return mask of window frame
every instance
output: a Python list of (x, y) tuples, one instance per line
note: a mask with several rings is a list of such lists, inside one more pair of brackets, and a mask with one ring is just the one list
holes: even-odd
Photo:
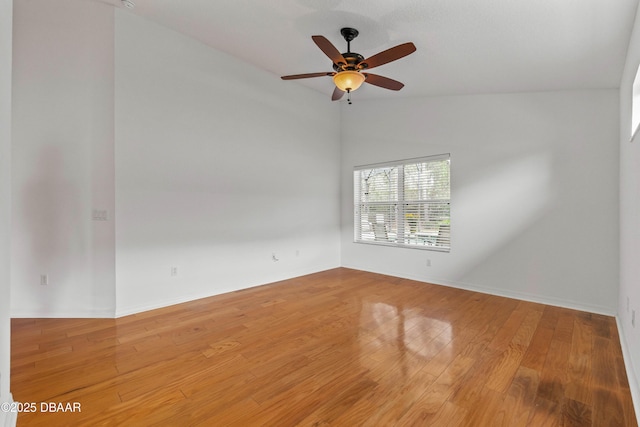
[(632, 84), (631, 103), (631, 136), (629, 142), (633, 142), (640, 129), (640, 64), (636, 69), (636, 73)]
[[(451, 153), (445, 153), (436, 155), (358, 166), (353, 167), (354, 191), (353, 197), (354, 205), (353, 217), (354, 223), (353, 243), (367, 244), (444, 252), (450, 252), (451, 248), (450, 230), (451, 224)], [(404, 169), (408, 166), (429, 163), (441, 162), (447, 160), (448, 165), (446, 177), (447, 197), (424, 198), (412, 199), (407, 196), (404, 181)], [(395, 196), (385, 201), (363, 201), (363, 192), (361, 188), (362, 178), (362, 171), (368, 171), (387, 168), (391, 171), (397, 169), (395, 181), (389, 177), (390, 184), (387, 194)], [(446, 216), (440, 216), (441, 221), (437, 226), (436, 234), (422, 232), (418, 233), (414, 223), (413, 227), (414, 231), (406, 229), (412, 226), (406, 214), (416, 213), (421, 224), (428, 223), (433, 227), (431, 216), (420, 214), (424, 211), (431, 210), (431, 205), (436, 212), (446, 212)], [(371, 220), (372, 216), (371, 207), (375, 207), (373, 215), (383, 217), (384, 232), (383, 237), (378, 238), (378, 233), (375, 229), (380, 222)], [(422, 189), (427, 191), (436, 189), (436, 185), (420, 183)], [(396, 226), (391, 229), (396, 231), (395, 237), (389, 237), (387, 224)], [(364, 215), (368, 216), (367, 221), (363, 221)], [(427, 179), (420, 174), (420, 180)], [(388, 211), (383, 211), (386, 206)], [(367, 234), (366, 239), (363, 233)]]

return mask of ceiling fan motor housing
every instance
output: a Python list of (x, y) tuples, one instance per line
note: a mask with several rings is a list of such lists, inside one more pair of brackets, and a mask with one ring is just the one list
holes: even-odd
[(356, 70), (366, 68), (366, 64), (361, 64), (364, 66), (358, 66), (365, 58), (361, 54), (353, 52), (342, 53), (342, 55), (347, 62), (347, 65), (339, 65), (334, 63), (333, 66), (334, 70), (337, 72), (348, 70)]

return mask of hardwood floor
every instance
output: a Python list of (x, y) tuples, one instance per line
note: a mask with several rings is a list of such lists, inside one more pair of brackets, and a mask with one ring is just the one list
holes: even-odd
[[(13, 319), (12, 324), (12, 390), (15, 402), (36, 403), (36, 413), (19, 413), (18, 426), (97, 426), (260, 425), (357, 426), (637, 426), (614, 318), (346, 269), (336, 269), (312, 275), (116, 319)], [(70, 409), (79, 402), (82, 412), (52, 412), (44, 401), (62, 404), (62, 409)]]

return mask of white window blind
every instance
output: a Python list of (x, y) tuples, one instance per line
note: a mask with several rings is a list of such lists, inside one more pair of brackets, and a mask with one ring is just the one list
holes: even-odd
[(354, 172), (354, 242), (418, 248), (445, 251), (450, 251), (450, 154), (379, 164), (356, 167)]

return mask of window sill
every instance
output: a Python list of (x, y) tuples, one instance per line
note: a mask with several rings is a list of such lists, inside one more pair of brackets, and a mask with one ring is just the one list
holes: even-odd
[(412, 249), (432, 251), (450, 253), (450, 248), (441, 247), (428, 245), (408, 244), (400, 244), (392, 242), (380, 241), (374, 241), (354, 240), (353, 242), (358, 244), (362, 244), (374, 246), (378, 246), (400, 248)]

